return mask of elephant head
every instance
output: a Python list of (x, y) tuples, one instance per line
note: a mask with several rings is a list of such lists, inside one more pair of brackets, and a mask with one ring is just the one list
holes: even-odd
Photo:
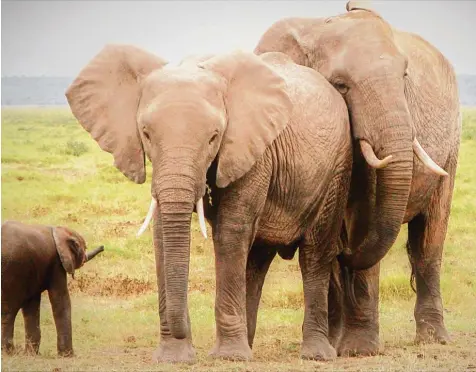
[(155, 234), (161, 234), (164, 254), (165, 286), (167, 302), (167, 318), (173, 338), (185, 338), (188, 330), (187, 317), (187, 293), (190, 247), (190, 229), (191, 215), (196, 204), (202, 228), (204, 224), (202, 198), (206, 189), (206, 173), (212, 162), (217, 161), (216, 186), (223, 188), (246, 174), (288, 123), (292, 107), (284, 80), (255, 54), (238, 52), (226, 55), (202, 58), (196, 57), (177, 66), (170, 66), (162, 59), (135, 47), (124, 45), (109, 45), (91, 60), (68, 89), (66, 95), (73, 114), (104, 150), (113, 154), (116, 167), (130, 179), (137, 183), (145, 182), (145, 154), (150, 159), (153, 168), (151, 186), (152, 202), (143, 229), (153, 215), (160, 219), (161, 231), (155, 230)]
[(104, 250), (103, 245), (90, 252), (87, 252), (86, 242), (81, 235), (74, 231), (65, 227), (58, 226), (51, 229), (56, 249), (60, 258), (62, 265), (66, 272), (70, 274), (74, 277), (74, 271), (82, 266), (86, 262), (95, 257), (96, 255)]
[(441, 175), (448, 174), (432, 161), (419, 144), (407, 102), (405, 85), (411, 70), (409, 59), (397, 45), (392, 27), (375, 12), (365, 8), (358, 2), (348, 2), (347, 13), (324, 19), (298, 18), (283, 19), (271, 26), (261, 38), (255, 50), (259, 54), (273, 51), (287, 53), (295, 62), (318, 70), (343, 96), (348, 106), (354, 139), (359, 142), (361, 152), (370, 167), (377, 169), (376, 214), (373, 218), (366, 237), (357, 247), (353, 247), (353, 253), (342, 255), (343, 264), (354, 269), (366, 269), (380, 261), (394, 243), (403, 221), (411, 185), (414, 153), (433, 171)]

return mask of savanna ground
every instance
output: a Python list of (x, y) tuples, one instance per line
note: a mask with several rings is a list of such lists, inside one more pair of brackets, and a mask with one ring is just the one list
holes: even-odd
[(56, 335), (48, 297), (44, 294), (41, 309), (42, 339), (39, 357), (22, 356), (24, 334), (22, 315), (17, 316), (15, 338), (18, 354), (14, 356), (2, 355), (2, 370), (48, 371), (91, 370), (102, 371), (139, 370), (170, 371), (191, 369), (198, 371), (241, 371), (390, 370), (395, 371), (476, 370), (476, 198), (476, 110), (464, 110), (463, 137), (449, 232), (447, 237), (442, 270), (442, 286), (446, 324), (454, 341), (449, 345), (413, 345), (414, 329), (413, 308), (415, 296), (409, 285), (410, 270), (404, 246), (406, 226), (382, 265), (380, 315), (381, 354), (375, 357), (359, 358), (339, 358), (334, 362), (303, 362), (299, 358), (303, 312), (302, 285), (297, 259), (287, 261), (277, 258), (270, 269), (264, 288), (259, 315), (253, 362), (239, 363), (209, 360), (207, 356), (215, 340), (214, 309), (215, 283), (212, 241), (201, 238), (195, 214), (193, 220), (189, 293), (189, 302), (194, 343), (199, 361), (194, 366), (153, 364), (151, 359), (158, 337), (158, 321), (156, 285), (151, 228), (139, 239), (135, 235), (146, 214), (150, 200), (149, 184), (135, 185), (112, 166), (112, 156), (101, 151), (98, 146), (78, 124), (67, 108), (19, 109), (2, 109), (2, 221), (13, 219), (29, 222), (69, 226), (81, 232), (91, 248), (104, 243), (105, 252), (76, 272), (76, 280), (69, 279), (73, 308), (73, 339), (76, 357), (69, 359), (56, 358)]

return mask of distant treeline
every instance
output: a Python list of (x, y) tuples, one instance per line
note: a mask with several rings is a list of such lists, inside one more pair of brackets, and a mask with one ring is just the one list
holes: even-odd
[[(64, 93), (67, 88), (72, 81), (72, 78), (64, 77), (18, 77), (14, 76), (10, 77), (1, 77), (1, 106), (37, 106), (66, 105), (67, 103)], [(460, 92), (460, 100), (462, 105), (467, 106), (476, 106), (476, 75), (459, 75), (458, 80)]]

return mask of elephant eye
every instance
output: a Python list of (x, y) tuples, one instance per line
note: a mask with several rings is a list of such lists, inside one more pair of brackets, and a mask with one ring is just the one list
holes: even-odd
[(150, 137), (147, 131), (144, 129), (143, 132), (143, 134), (146, 139), (146, 140), (150, 141)]
[(209, 144), (212, 144), (214, 142), (218, 135), (218, 133), (214, 133), (210, 139), (209, 142)]
[(340, 83), (335, 83), (334, 86), (341, 94), (346, 94), (348, 90), (348, 87), (343, 83), (338, 82)]

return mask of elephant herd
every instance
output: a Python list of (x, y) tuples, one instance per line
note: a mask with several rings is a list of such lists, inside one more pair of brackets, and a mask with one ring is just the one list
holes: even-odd
[[(329, 360), (337, 356), (374, 355), (379, 348), (379, 263), (396, 240), (402, 224), (408, 223), (408, 252), (416, 294), (416, 341), (445, 343), (450, 340), (444, 324), (440, 284), (440, 268), (453, 191), (461, 133), (461, 118), (458, 92), (454, 70), (442, 54), (419, 36), (392, 28), (377, 12), (351, 0), (345, 13), (326, 18), (286, 18), (275, 23), (262, 35), (253, 53), (243, 51), (219, 55), (192, 56), (175, 65), (132, 45), (107, 45), (82, 70), (65, 93), (73, 114), (103, 150), (113, 154), (115, 166), (128, 178), (138, 184), (146, 182), (145, 155), (152, 163), (150, 208), (139, 234), (143, 232), (152, 220), (160, 315), (160, 343), (153, 357), (160, 362), (189, 362), (194, 360), (187, 295), (189, 269), (191, 215), (196, 210), (202, 232), (206, 236), (205, 219), (212, 226), (216, 272), (216, 342), (210, 354), (219, 359), (250, 360), (262, 288), (268, 269), (276, 255), (291, 260), (298, 251), (304, 294), (304, 314), (301, 356), (306, 359)], [(4, 322), (2, 297), (2, 331)]]

